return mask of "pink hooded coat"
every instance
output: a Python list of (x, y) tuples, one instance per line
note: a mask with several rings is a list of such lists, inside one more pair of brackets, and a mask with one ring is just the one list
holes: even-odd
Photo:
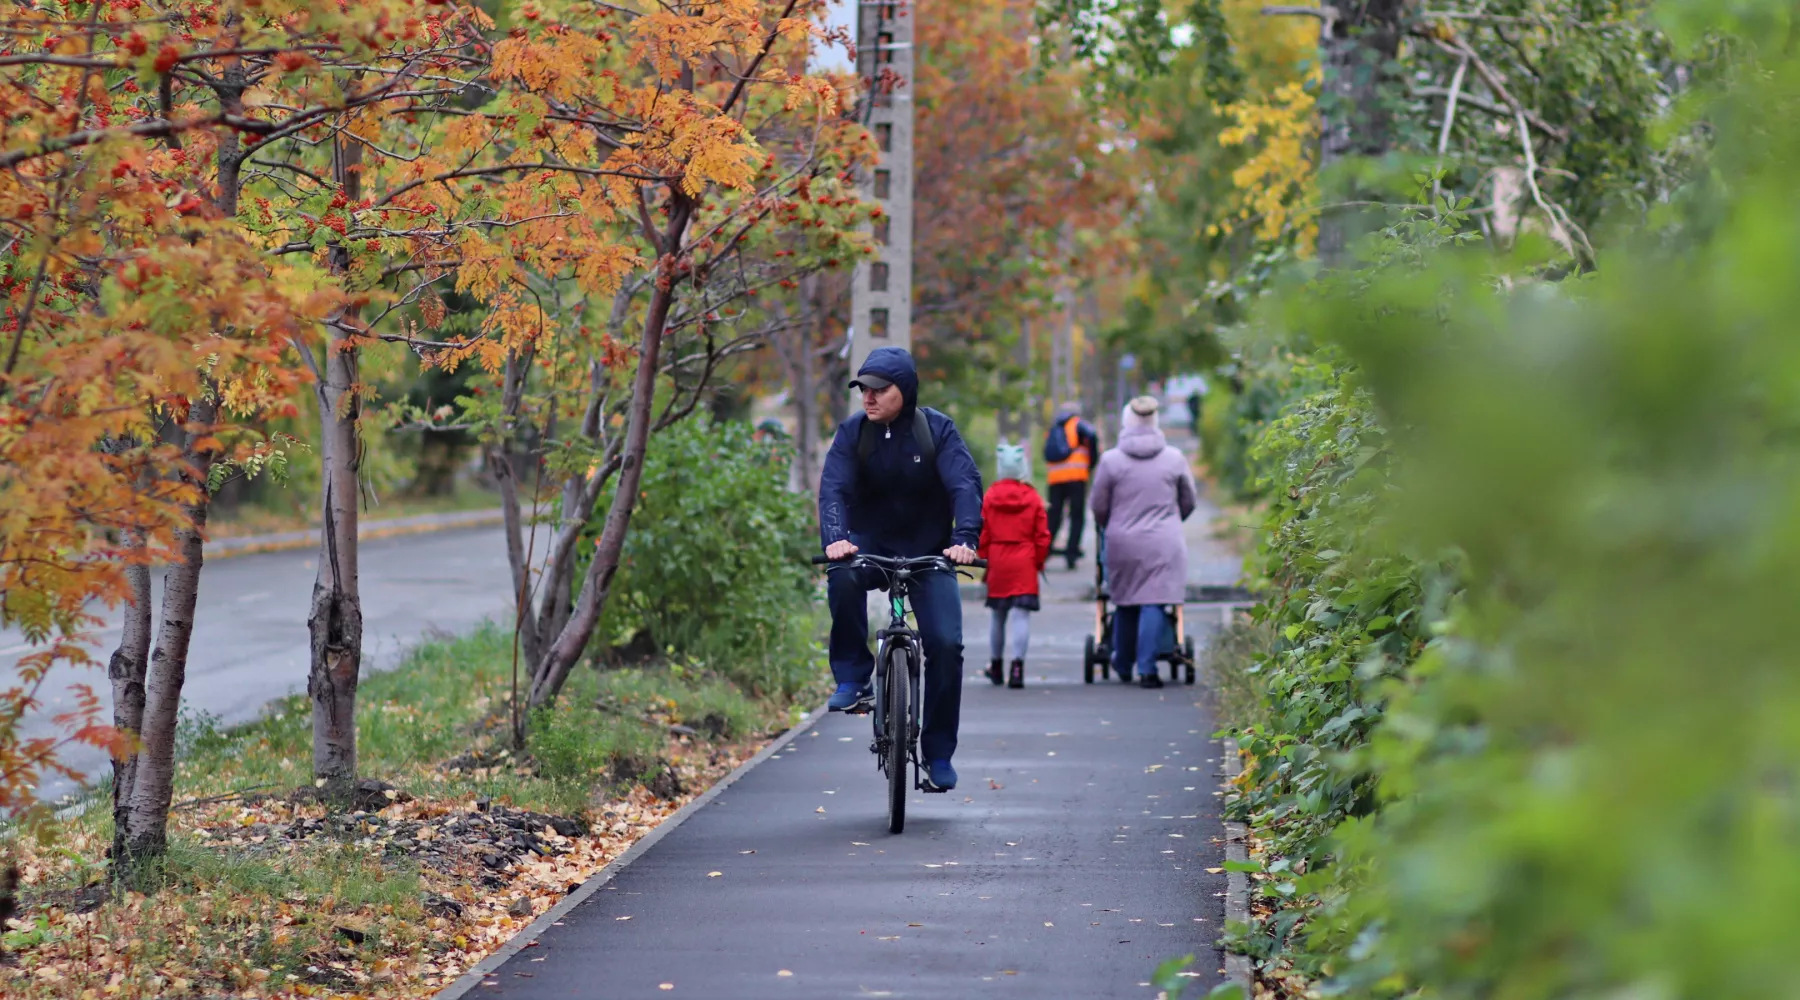
[(1180, 604), (1186, 599), (1187, 555), (1181, 524), (1197, 506), (1197, 490), (1185, 455), (1168, 444), (1152, 420), (1122, 430), (1116, 447), (1105, 452), (1098, 464), (1091, 489), (1090, 506), (1097, 524), (1105, 534), (1105, 568), (1112, 602), (1119, 606)]

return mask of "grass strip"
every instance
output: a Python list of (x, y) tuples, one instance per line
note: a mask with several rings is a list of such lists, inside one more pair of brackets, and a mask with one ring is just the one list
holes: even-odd
[(793, 706), (750, 699), (728, 681), (671, 665), (603, 671), (579, 669), (558, 707), (535, 718), (529, 755), (510, 750), (511, 636), (490, 626), (468, 636), (428, 641), (396, 669), (363, 680), (359, 709), (360, 809), (333, 815), (310, 794), (311, 721), (304, 697), (285, 698), (255, 723), (224, 731), (202, 717), (184, 723), (170, 850), (154, 893), (117, 892), (106, 884), (105, 851), (113, 832), (104, 788), (86, 811), (51, 831), (19, 834), (12, 846), (25, 878), (24, 910), (4, 934), (0, 994), (21, 1000), (75, 997), (425, 997), (449, 983), (791, 723)]

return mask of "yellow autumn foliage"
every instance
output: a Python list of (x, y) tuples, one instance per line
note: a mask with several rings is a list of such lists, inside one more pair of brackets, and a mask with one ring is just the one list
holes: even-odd
[(1249, 230), (1260, 241), (1277, 241), (1291, 236), (1298, 254), (1310, 257), (1316, 242), (1316, 217), (1304, 209), (1316, 200), (1317, 90), (1321, 79), (1317, 64), (1317, 29), (1312, 18), (1267, 17), (1255, 0), (1227, 0), (1223, 6), (1247, 80), (1245, 98), (1217, 109), (1230, 122), (1217, 136), (1221, 147), (1243, 149), (1248, 157), (1233, 171), (1232, 182), (1240, 197), (1208, 230), (1211, 236)]

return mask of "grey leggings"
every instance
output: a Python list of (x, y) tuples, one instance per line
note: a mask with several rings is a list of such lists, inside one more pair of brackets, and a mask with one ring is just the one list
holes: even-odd
[(1022, 608), (1002, 609), (990, 609), (991, 622), (990, 631), (990, 647), (992, 659), (1024, 660), (1029, 645), (1031, 612)]

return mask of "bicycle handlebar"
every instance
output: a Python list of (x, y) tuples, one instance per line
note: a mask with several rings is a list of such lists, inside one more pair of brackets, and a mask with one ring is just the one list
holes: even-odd
[(967, 564), (955, 564), (943, 555), (912, 557), (890, 557), (858, 552), (838, 561), (821, 554), (814, 555), (811, 560), (813, 565), (846, 565), (860, 562), (886, 569), (938, 569), (987, 568), (987, 561), (979, 558)]

